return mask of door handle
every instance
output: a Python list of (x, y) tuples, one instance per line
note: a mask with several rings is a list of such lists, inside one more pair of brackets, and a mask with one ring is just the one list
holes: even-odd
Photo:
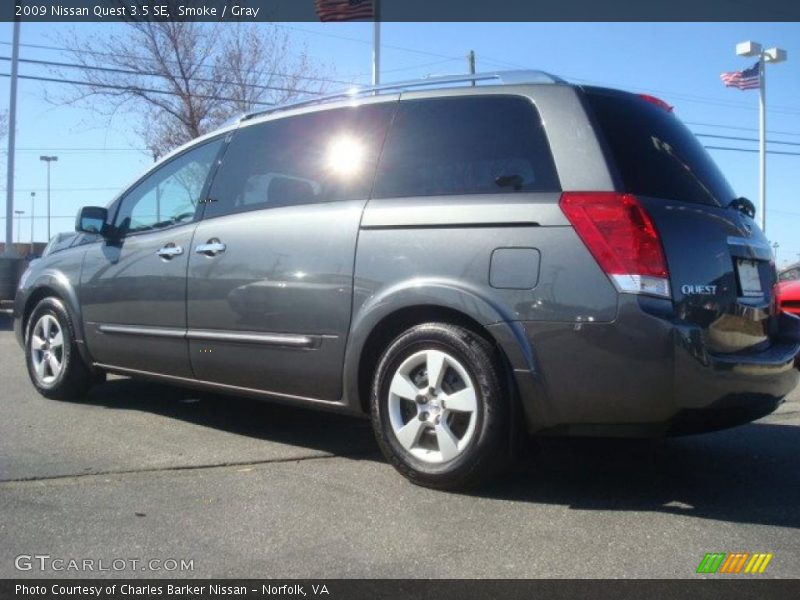
[(207, 256), (212, 257), (224, 252), (226, 249), (226, 245), (216, 238), (211, 238), (207, 243), (196, 246), (195, 252), (199, 254), (203, 254)]
[(175, 243), (169, 243), (157, 251), (157, 255), (162, 258), (168, 260), (176, 256), (183, 254), (183, 248), (174, 244)]

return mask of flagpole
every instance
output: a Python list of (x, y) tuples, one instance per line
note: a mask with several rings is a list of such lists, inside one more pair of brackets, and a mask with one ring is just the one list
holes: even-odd
[(12, 54), (10, 88), (10, 96), (8, 118), (7, 182), (6, 187), (7, 196), (6, 205), (6, 237), (4, 255), (8, 257), (17, 256), (13, 245), (14, 187), (16, 120), (18, 71), (20, 36), (20, 21), (16, 18), (13, 25)]
[(372, 85), (376, 86), (380, 84), (380, 4), (379, 0), (375, 0), (375, 6), (373, 28), (372, 70)]
[[(775, 47), (764, 50), (760, 43), (749, 40), (736, 44), (736, 55), (744, 57), (758, 57), (759, 109), (759, 169), (760, 173), (759, 206), (760, 217), (759, 221), (762, 231), (766, 232), (766, 63), (779, 63), (787, 60), (787, 52), (783, 49)], [(742, 73), (738, 72), (734, 74), (723, 74), (724, 76), (737, 75), (741, 77)], [(740, 87), (740, 89), (753, 89), (749, 87)]]
[(760, 185), (760, 195), (759, 204), (760, 224), (762, 232), (766, 233), (766, 96), (766, 84), (765, 53), (761, 52), (759, 56), (759, 133)]

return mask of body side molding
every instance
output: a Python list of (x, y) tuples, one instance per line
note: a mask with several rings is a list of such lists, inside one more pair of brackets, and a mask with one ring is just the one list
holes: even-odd
[(116, 324), (101, 324), (96, 327), (103, 333), (152, 337), (159, 337), (180, 338), (198, 341), (212, 341), (236, 343), (259, 344), (296, 347), (301, 348), (315, 348), (319, 346), (323, 338), (328, 336), (273, 333), (235, 332), (224, 331), (181, 329), (176, 328), (146, 327)]

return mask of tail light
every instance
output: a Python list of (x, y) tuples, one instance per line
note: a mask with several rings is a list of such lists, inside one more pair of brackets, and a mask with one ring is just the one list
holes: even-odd
[(601, 268), (609, 277), (619, 292), (654, 295), (667, 298), (671, 297), (668, 270), (659, 235), (650, 217), (637, 199), (633, 195), (610, 192), (571, 192), (561, 194), (560, 207)]

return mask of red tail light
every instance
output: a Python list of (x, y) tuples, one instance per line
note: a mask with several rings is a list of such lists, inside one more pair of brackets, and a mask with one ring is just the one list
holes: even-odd
[(659, 235), (650, 217), (637, 199), (633, 195), (610, 192), (571, 192), (561, 194), (560, 207), (603, 271), (610, 277), (619, 291), (670, 297), (669, 274)]

